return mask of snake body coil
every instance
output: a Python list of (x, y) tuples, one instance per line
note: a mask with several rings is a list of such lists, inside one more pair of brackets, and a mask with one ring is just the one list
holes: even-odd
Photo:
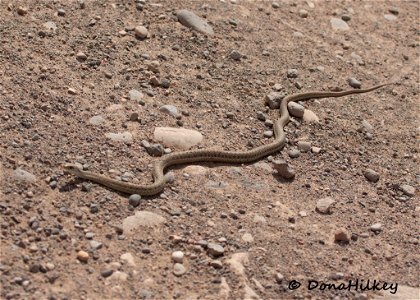
[(287, 104), (292, 101), (303, 101), (315, 98), (342, 97), (347, 95), (365, 93), (375, 90), (388, 84), (382, 84), (366, 89), (361, 89), (336, 92), (311, 92), (289, 95), (282, 100), (280, 107), (280, 117), (275, 121), (274, 126), (275, 139), (272, 143), (258, 147), (248, 151), (226, 151), (202, 149), (198, 150), (190, 150), (166, 155), (159, 160), (155, 162), (153, 172), (154, 182), (147, 185), (140, 185), (124, 182), (106, 177), (102, 175), (83, 170), (75, 164), (68, 164), (64, 165), (64, 169), (68, 172), (82, 178), (96, 182), (115, 190), (130, 194), (138, 194), (146, 196), (154, 195), (159, 193), (163, 190), (165, 185), (164, 170), (171, 166), (179, 164), (187, 164), (199, 162), (219, 162), (236, 164), (254, 162), (279, 151), (284, 147), (286, 138), (283, 128), (289, 122), (290, 116), (287, 108)]

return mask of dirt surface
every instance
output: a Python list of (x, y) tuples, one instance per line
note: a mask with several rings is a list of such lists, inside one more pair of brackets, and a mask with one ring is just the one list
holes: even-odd
[[(419, 100), (419, 1), (279, 1), (278, 5), (269, 1), (149, 1), (143, 2), (127, 1), (41, 1), (0, 1), (0, 125), (1, 299), (370, 299), (380, 292), (352, 288), (345, 290), (322, 290), (321, 283), (378, 282), (397, 285), (400, 299), (416, 299), (420, 282), (418, 222), (419, 214), (418, 132)], [(284, 158), (296, 172), (294, 180), (284, 180), (273, 172), (270, 159), (247, 165), (202, 164), (202, 168), (174, 168), (175, 181), (166, 187), (163, 194), (141, 199), (138, 206), (129, 205), (129, 196), (63, 173), (62, 163), (79, 162), (90, 170), (133, 182), (150, 183), (153, 158), (142, 145), (143, 140), (156, 143), (153, 134), (156, 127), (181, 127), (200, 131), (205, 139), (191, 149), (204, 148), (243, 150), (272, 142), (263, 134), (271, 128), (256, 117), (259, 110), (274, 122), (279, 111), (264, 107), (264, 97), (275, 90), (288, 94), (317, 90), (347, 90), (351, 76), (362, 83), (362, 89), (387, 81), (394, 84), (366, 94), (304, 102), (305, 106), (316, 114), (320, 122), (306, 122), (296, 117), (286, 126), (287, 144), (273, 159)], [(205, 35), (179, 24), (176, 13), (180, 9), (187, 9), (206, 19), (215, 32), (213, 36)], [(311, 142), (312, 150), (292, 159), (288, 152), (297, 148), (299, 141)], [(129, 132), (133, 141), (111, 141), (106, 134)], [(181, 115), (175, 118), (159, 110), (162, 105), (175, 105)], [(328, 197), (334, 201), (327, 213), (318, 212), (315, 206)], [(348, 30), (333, 29), (331, 18), (347, 20)], [(135, 38), (134, 28), (142, 24), (149, 30), (145, 39)], [(171, 254), (182, 250), (182, 265), (175, 265)], [(142, 93), (138, 102), (131, 100), (128, 93), (134, 89)], [(293, 291), (289, 287), (293, 279), (303, 285)], [(318, 281), (318, 287), (309, 290), (309, 280)], [(365, 176), (367, 168), (374, 171), (370, 181)], [(91, 124), (95, 115), (102, 123), (98, 125)], [(412, 296), (400, 296), (411, 287)]]

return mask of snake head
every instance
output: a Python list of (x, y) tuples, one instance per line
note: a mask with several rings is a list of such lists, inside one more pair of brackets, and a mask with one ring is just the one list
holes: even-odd
[(82, 173), (82, 169), (81, 165), (75, 164), (64, 164), (63, 167), (65, 173), (68, 174), (72, 174), (77, 176), (81, 174)]

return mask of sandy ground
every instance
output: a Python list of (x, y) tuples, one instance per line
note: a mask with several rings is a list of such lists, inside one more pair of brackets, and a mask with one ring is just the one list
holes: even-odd
[[(376, 290), (360, 290), (362, 285), (375, 280), (390, 287), (383, 295), (418, 300), (419, 277), (419, 174), (418, 170), (419, 100), (419, 1), (279, 1), (278, 5), (269, 1), (83, 1), (4, 1), (0, 2), (0, 125), (1, 299), (371, 299), (382, 294)], [(196, 130), (204, 135), (203, 141), (191, 149), (204, 148), (243, 150), (272, 142), (263, 133), (271, 129), (256, 117), (258, 110), (274, 121), (279, 113), (264, 106), (264, 97), (277, 89), (287, 94), (317, 90), (350, 90), (348, 78), (356, 78), (364, 88), (389, 81), (395, 84), (366, 94), (304, 102), (305, 106), (317, 115), (319, 122), (306, 122), (296, 117), (286, 126), (287, 144), (273, 159), (284, 158), (296, 172), (294, 180), (283, 180), (272, 172), (271, 162), (266, 158), (254, 164), (232, 166), (206, 163), (201, 167), (173, 168), (174, 182), (166, 187), (163, 194), (141, 199), (136, 208), (129, 204), (128, 196), (64, 173), (61, 164), (78, 161), (93, 171), (133, 182), (150, 182), (153, 158), (142, 146), (142, 139), (155, 144), (153, 133), (156, 127), (179, 127)], [(204, 18), (214, 30), (214, 36), (202, 34), (179, 24), (176, 14), (179, 9), (187, 9)], [(289, 157), (300, 141), (310, 142), (313, 149), (295, 158)], [(133, 140), (127, 143), (110, 140), (105, 134), (129, 132)], [(316, 210), (317, 203), (328, 197), (334, 201), (326, 215)], [(181, 114), (177, 119), (160, 111), (161, 105), (175, 105)], [(351, 281), (361, 285), (342, 290), (325, 289), (325, 284), (348, 285)], [(147, 39), (136, 38), (133, 29), (141, 24), (148, 29)], [(333, 19), (345, 19), (349, 30), (332, 28)], [(142, 93), (139, 101), (131, 100), (128, 93), (134, 89)], [(364, 174), (370, 168), (379, 179), (372, 183)], [(175, 255), (182, 265), (175, 265), (172, 256), (174, 251), (182, 251), (183, 259)], [(91, 124), (93, 116), (100, 116), (98, 125)], [(397, 283), (399, 288), (395, 295), (390, 293)], [(151, 61), (157, 61), (156, 70), (149, 66)]]

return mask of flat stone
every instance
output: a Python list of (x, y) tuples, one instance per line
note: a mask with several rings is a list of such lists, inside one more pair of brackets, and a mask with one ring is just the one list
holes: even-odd
[(277, 170), (279, 176), (280, 176), (286, 179), (290, 179), (294, 178), (296, 173), (293, 169), (289, 167), (288, 163), (284, 160), (282, 159), (277, 160), (273, 161), (273, 166), (275, 170)]
[(187, 149), (191, 147), (196, 145), (202, 141), (203, 137), (201, 133), (197, 131), (182, 128), (164, 127), (156, 127), (154, 133), (154, 139), (163, 143), (167, 147), (173, 147), (181, 149)]
[(36, 182), (36, 176), (31, 173), (24, 170), (20, 168), (18, 168), (13, 171), (13, 176), (16, 180), (25, 182), (32, 183)]
[(105, 119), (100, 115), (96, 115), (98, 116), (94, 116), (89, 119), (89, 123), (92, 125), (100, 125), (104, 123), (105, 121)]
[(253, 243), (254, 241), (254, 240), (253, 236), (249, 233), (244, 233), (242, 237), (241, 236), (242, 241), (243, 241), (247, 243)]
[(134, 214), (136, 215), (130, 216), (128, 217), (123, 220), (123, 226), (122, 224), (124, 234), (135, 233), (136, 229), (137, 230), (141, 227), (150, 227), (157, 226), (161, 224), (166, 221), (166, 219), (158, 214), (147, 211), (138, 211)]
[(106, 133), (106, 137), (114, 141), (118, 142), (122, 142), (127, 144), (131, 144), (133, 142), (133, 138), (131, 133), (129, 132), (124, 132), (120, 133)]
[(139, 102), (143, 101), (144, 95), (143, 93), (137, 90), (133, 89), (129, 91), (129, 99), (133, 101)]
[(342, 19), (333, 17), (333, 18), (330, 19), (330, 22), (333, 29), (340, 30), (349, 30), (350, 28), (348, 24), (344, 21)]
[(335, 200), (329, 197), (328, 197), (317, 200), (316, 209), (319, 213), (326, 214), (328, 214), (332, 212), (330, 211), (332, 206), (335, 202)]
[(319, 122), (319, 118), (313, 111), (306, 109), (305, 110), (303, 115), (303, 119), (305, 122), (312, 123), (317, 123)]
[(280, 106), (280, 104), (283, 99), (286, 95), (284, 92), (271, 92), (265, 96), (265, 104), (269, 106), (272, 109), (278, 109)]
[(178, 115), (178, 111), (176, 107), (172, 105), (162, 105), (159, 110), (164, 113), (165, 113), (174, 117), (177, 117)]
[(43, 25), (47, 30), (51, 32), (55, 32), (57, 30), (57, 26), (55, 22), (49, 21), (47, 23), (46, 21)]
[(298, 158), (301, 154), (300, 150), (296, 149), (297, 148), (293, 148), (287, 151), (287, 152), (290, 158)]
[(210, 36), (214, 34), (213, 28), (206, 22), (206, 20), (198, 16), (194, 13), (188, 10), (182, 9), (177, 12), (178, 21), (183, 25), (204, 34), (210, 35)]
[(147, 38), (148, 34), (148, 29), (146, 27), (142, 26), (136, 26), (134, 30), (134, 31), (136, 38), (140, 39), (144, 39)]
[(380, 232), (382, 229), (382, 224), (380, 223), (376, 223), (372, 225), (371, 225), (370, 229), (374, 232)]
[(413, 187), (409, 185), (403, 184), (405, 185), (401, 185), (400, 188), (403, 193), (408, 196), (411, 197), (415, 195), (416, 189)]
[(224, 253), (224, 249), (221, 245), (214, 243), (208, 243), (207, 248), (208, 253), (214, 257), (218, 257), (223, 255)]

